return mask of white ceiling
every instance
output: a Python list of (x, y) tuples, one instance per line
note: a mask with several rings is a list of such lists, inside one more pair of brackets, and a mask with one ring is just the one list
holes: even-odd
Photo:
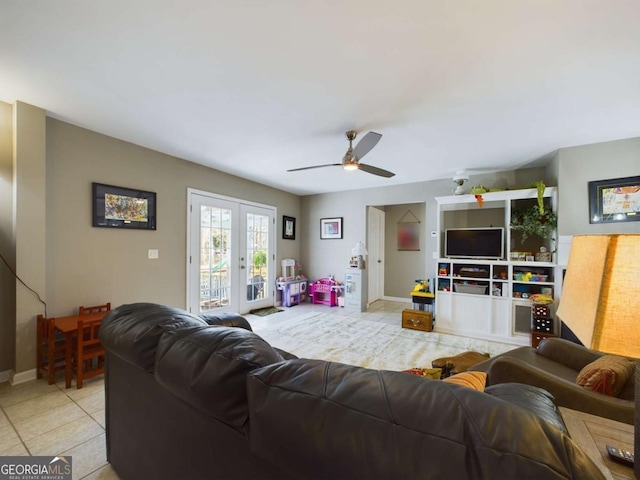
[[(636, 0), (341, 0), (182, 0), (0, 0), (0, 101), (23, 101), (46, 109), (51, 117), (301, 195), (448, 178), (458, 169), (487, 168), (502, 170), (531, 164), (561, 147), (640, 136), (640, 2)], [(384, 137), (362, 162), (396, 172), (392, 179), (332, 167), (287, 174), (286, 169), (341, 161), (347, 147), (345, 130), (380, 132)]]

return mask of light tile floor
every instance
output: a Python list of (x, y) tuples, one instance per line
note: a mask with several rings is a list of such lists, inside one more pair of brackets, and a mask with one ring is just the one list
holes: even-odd
[(82, 389), (71, 388), (65, 389), (64, 384), (63, 371), (55, 384), (50, 386), (44, 379), (36, 380), (12, 386), (7, 382), (0, 385), (0, 455), (54, 455), (71, 456), (73, 460), (73, 479), (118, 479), (117, 475), (106, 461), (104, 407), (104, 378), (99, 377), (86, 381)]
[[(0, 456), (11, 455), (54, 455), (73, 456), (73, 479), (120, 480), (106, 460), (104, 378), (98, 377), (85, 381), (83, 389), (64, 389), (64, 372), (59, 372), (56, 385), (48, 385), (44, 378), (12, 386), (7, 382), (0, 384)], [(305, 303), (290, 308), (280, 307), (283, 311), (264, 317), (249, 314), (245, 317), (253, 326), (263, 322), (277, 322), (312, 311), (328, 311), (333, 314), (400, 325), (402, 309), (411, 308), (409, 302), (379, 301), (371, 304), (367, 312), (353, 312), (343, 308)]]

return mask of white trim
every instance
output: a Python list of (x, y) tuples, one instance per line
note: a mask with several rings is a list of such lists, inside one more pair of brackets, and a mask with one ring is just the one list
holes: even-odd
[(0, 383), (8, 382), (10, 380), (12, 372), (11, 370), (6, 370), (8, 371), (4, 371), (0, 372)]
[(33, 369), (22, 372), (16, 373), (12, 371), (11, 373), (12, 377), (9, 382), (13, 385), (24, 383), (29, 381), (36, 380), (37, 376), (37, 369)]
[(278, 239), (278, 208), (274, 205), (260, 203), (236, 197), (232, 197), (189, 187), (187, 189), (187, 208), (186, 231), (186, 291), (185, 308), (191, 312), (192, 308), (190, 304), (191, 299), (190, 296), (192, 287), (190, 275), (191, 269), (190, 255), (191, 253), (191, 233), (192, 227), (191, 223), (192, 217), (191, 215), (193, 195), (198, 195), (225, 202), (230, 202), (236, 204), (239, 210), (241, 206), (255, 207), (271, 211), (273, 216), (272, 235), (270, 240), (272, 257), (267, 261), (271, 262), (271, 269), (273, 273), (273, 279), (268, 279), (265, 285), (269, 285), (271, 289), (270, 295), (275, 306), (276, 302), (275, 280), (277, 277)]
[(403, 297), (397, 297), (387, 296), (383, 296), (382, 300), (394, 301), (408, 303), (412, 303), (412, 299), (407, 298)]

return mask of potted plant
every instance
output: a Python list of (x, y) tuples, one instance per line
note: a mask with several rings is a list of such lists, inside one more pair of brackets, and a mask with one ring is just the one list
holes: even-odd
[(524, 242), (529, 236), (536, 235), (545, 239), (554, 240), (553, 235), (557, 225), (557, 216), (550, 208), (544, 205), (537, 204), (526, 207), (512, 210), (511, 221), (511, 228), (512, 230), (521, 232), (521, 241)]

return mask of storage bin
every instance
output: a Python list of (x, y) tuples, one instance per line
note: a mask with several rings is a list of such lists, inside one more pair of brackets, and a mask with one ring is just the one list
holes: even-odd
[(454, 291), (458, 293), (477, 294), (481, 295), (485, 294), (487, 290), (487, 286), (479, 285), (467, 285), (454, 283)]
[(424, 331), (432, 331), (433, 325), (433, 317), (431, 312), (427, 311), (414, 310), (410, 309), (405, 309), (402, 313), (402, 327), (412, 329)]

